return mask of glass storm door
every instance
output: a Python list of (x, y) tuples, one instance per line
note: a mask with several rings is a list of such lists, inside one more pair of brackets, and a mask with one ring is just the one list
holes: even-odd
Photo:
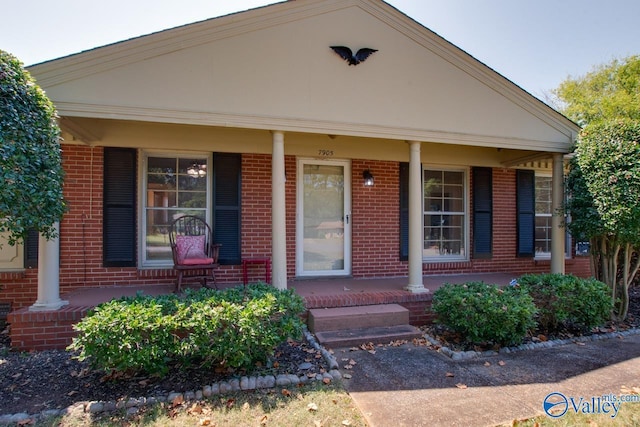
[(332, 276), (349, 275), (351, 271), (351, 237), (350, 163), (345, 161), (298, 160), (298, 206), (296, 266), (298, 276)]

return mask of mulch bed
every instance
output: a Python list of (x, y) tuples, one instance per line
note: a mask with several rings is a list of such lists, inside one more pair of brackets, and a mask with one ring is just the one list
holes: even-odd
[[(0, 415), (21, 413), (36, 414), (48, 409), (64, 409), (78, 402), (97, 401), (117, 401), (121, 399), (162, 396), (174, 391), (181, 393), (200, 390), (205, 386), (233, 378), (238, 378), (247, 373), (235, 372), (220, 372), (213, 369), (173, 369), (163, 378), (144, 376), (121, 376), (107, 375), (102, 371), (92, 370), (87, 362), (80, 362), (72, 357), (72, 353), (60, 350), (23, 353), (9, 351), (9, 339), (6, 329), (0, 336)], [(320, 353), (305, 342), (297, 341), (290, 341), (279, 346), (266, 367), (258, 367), (249, 375), (276, 375), (285, 373), (303, 375), (313, 372), (320, 373), (327, 370), (326, 362)]]

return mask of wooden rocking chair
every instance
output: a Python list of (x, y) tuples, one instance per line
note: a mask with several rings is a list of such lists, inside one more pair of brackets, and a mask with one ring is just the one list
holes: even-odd
[(210, 287), (207, 282), (211, 279), (216, 289), (215, 269), (219, 267), (218, 261), (220, 244), (213, 244), (212, 239), (212, 232), (210, 227), (202, 218), (191, 215), (184, 215), (173, 221), (170, 228), (169, 236), (174, 264), (174, 268), (177, 272), (177, 281), (175, 291), (177, 293), (181, 292), (183, 279), (188, 278), (202, 279), (204, 287)]

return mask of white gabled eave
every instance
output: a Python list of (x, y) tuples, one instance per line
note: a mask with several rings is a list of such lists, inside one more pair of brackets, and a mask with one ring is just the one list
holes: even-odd
[(380, 0), (298, 0), (283, 2), (178, 27), (143, 36), (29, 67), (42, 87), (47, 88), (87, 76), (191, 47), (328, 12), (356, 5), (488, 87), (567, 137), (565, 142), (503, 140), (499, 137), (455, 134), (430, 130), (397, 129), (388, 127), (362, 126), (352, 123), (327, 123), (319, 121), (300, 120), (284, 117), (238, 116), (221, 113), (204, 113), (118, 106), (75, 105), (56, 104), (61, 115), (153, 121), (158, 122), (234, 126), (260, 129), (278, 124), (280, 129), (309, 132), (343, 133), (347, 135), (443, 142), (465, 142), (471, 145), (511, 148), (528, 148), (559, 152), (569, 152), (580, 127), (561, 114), (478, 60), (390, 5)]

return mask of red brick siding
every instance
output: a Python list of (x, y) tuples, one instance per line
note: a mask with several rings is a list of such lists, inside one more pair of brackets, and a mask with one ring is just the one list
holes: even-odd
[(11, 325), (11, 344), (13, 349), (26, 351), (30, 350), (65, 349), (71, 342), (76, 333), (71, 326), (78, 323), (86, 314), (89, 307), (64, 307), (58, 311), (42, 312), (30, 312), (25, 308), (8, 314), (8, 321)]
[[(63, 149), (63, 165), (66, 171), (65, 194), (69, 209), (61, 224), (60, 289), (62, 293), (89, 286), (128, 285), (142, 285), (174, 282), (174, 275), (171, 269), (103, 268), (102, 263), (103, 148), (64, 144)], [(384, 161), (365, 161), (352, 159), (352, 268), (354, 278), (403, 276), (407, 274), (407, 263), (399, 260), (399, 163)], [(493, 169), (494, 197), (494, 226), (493, 257), (488, 259), (441, 263), (425, 263), (423, 269), (425, 274), (455, 274), (475, 272), (514, 272), (514, 274), (549, 271), (549, 262), (515, 258), (515, 171), (510, 169)], [(242, 162), (242, 256), (269, 256), (271, 252), (271, 154), (243, 154)], [(32, 269), (19, 273), (0, 273), (3, 286), (1, 301), (11, 301), (13, 310), (31, 305), (37, 297), (37, 269)], [(286, 190), (287, 273), (289, 278), (295, 277), (296, 189), (297, 164), (295, 156), (285, 156)], [(218, 273), (219, 281), (229, 283), (240, 283), (242, 279), (240, 266), (223, 266)], [(567, 260), (567, 272), (589, 276), (589, 258)], [(368, 168), (375, 177), (375, 186), (366, 188), (362, 184), (362, 172)], [(263, 277), (260, 269), (254, 269), (250, 281)]]
[[(400, 237), (399, 170), (399, 163), (395, 162), (352, 160), (352, 268), (354, 277), (383, 277), (402, 276), (408, 274), (407, 263), (400, 261)], [(374, 177), (374, 187), (364, 187), (362, 172), (368, 168)]]

